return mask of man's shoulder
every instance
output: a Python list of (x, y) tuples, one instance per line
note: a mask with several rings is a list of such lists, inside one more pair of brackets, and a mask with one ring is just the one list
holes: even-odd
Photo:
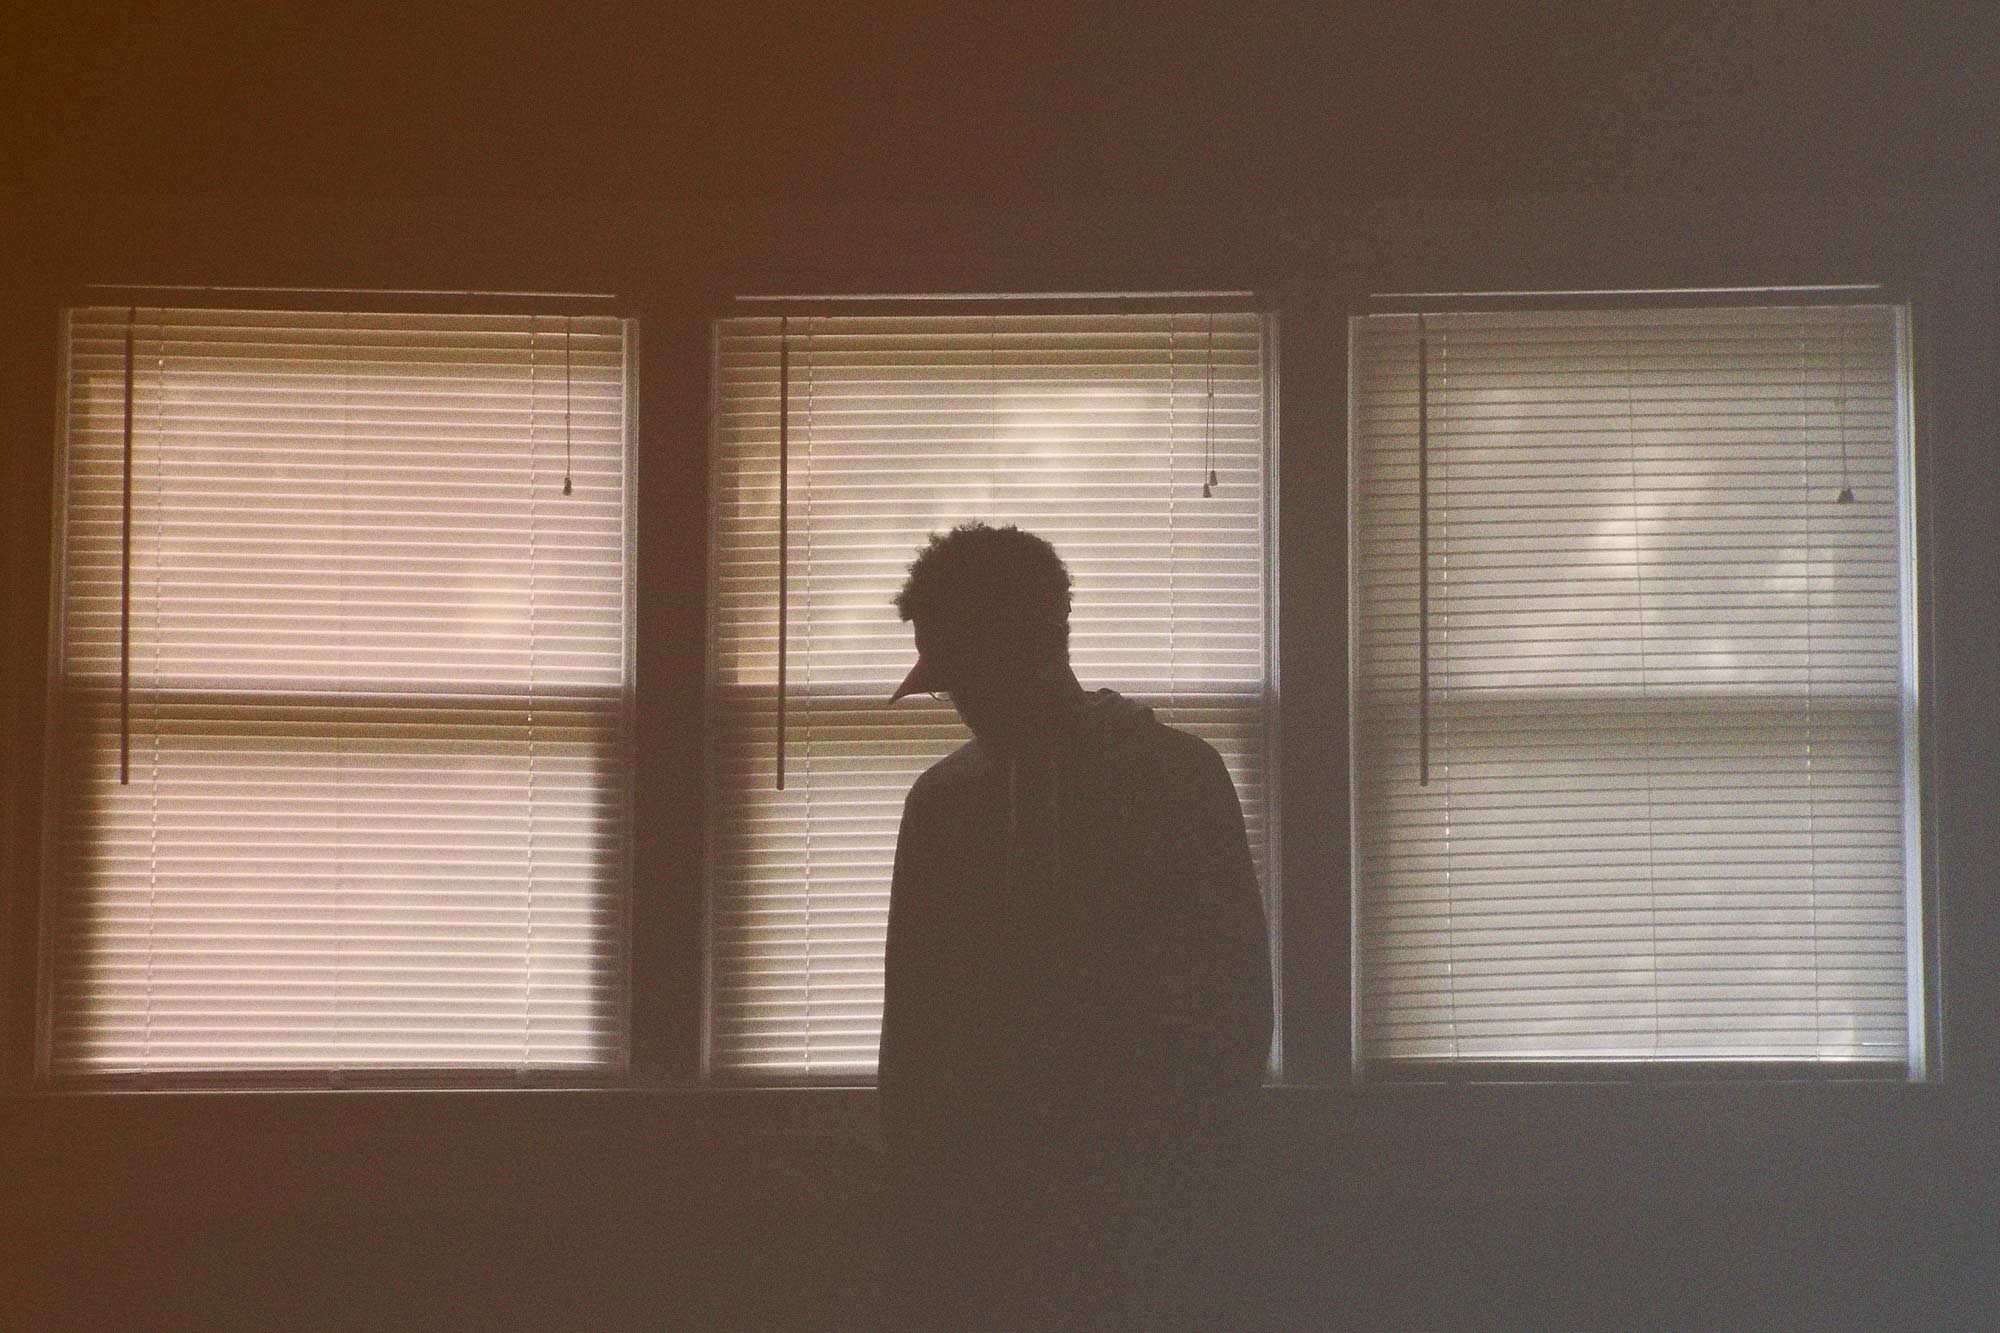
[(1205, 765), (1221, 762), (1219, 753), (1209, 741), (1194, 733), (1162, 722), (1151, 730), (1154, 734), (1153, 743), (1159, 746), (1162, 753), (1174, 759), (1194, 765)]
[(983, 762), (977, 740), (968, 740), (947, 755), (930, 765), (913, 783), (909, 795), (910, 803), (914, 804), (932, 801), (964, 789), (975, 782)]
[(1132, 728), (1119, 736), (1117, 744), (1128, 749), (1132, 758), (1151, 766), (1161, 775), (1179, 774), (1195, 776), (1226, 770), (1220, 754), (1209, 741), (1193, 733), (1155, 719), (1148, 725)]

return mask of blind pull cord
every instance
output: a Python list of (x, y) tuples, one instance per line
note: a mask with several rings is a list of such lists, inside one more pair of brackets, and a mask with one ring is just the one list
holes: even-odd
[(572, 349), (573, 316), (566, 316), (564, 332), (565, 370), (565, 411), (564, 415), (565, 449), (565, 470), (562, 489), (563, 496), (570, 496), (573, 492), (571, 472), (571, 411), (573, 372)]
[(785, 790), (788, 609), (789, 487), (789, 360), (788, 317), (780, 317), (779, 398), (779, 483), (777, 672), (776, 693), (775, 790)]
[(1418, 679), (1419, 785), (1428, 786), (1430, 761), (1430, 702), (1429, 515), (1428, 341), (1424, 318), (1420, 313), (1417, 318), (1418, 337), (1417, 472), (1418, 494)]
[(1212, 498), (1218, 480), (1214, 460), (1214, 437), (1213, 424), (1215, 401), (1213, 371), (1214, 331), (1214, 314), (1210, 312), (1207, 319), (1206, 368), (1205, 389), (1205, 427), (1206, 443), (1205, 454), (1206, 474), (1202, 492), (1203, 498)]
[(1843, 317), (1836, 324), (1838, 343), (1838, 405), (1837, 428), (1840, 447), (1841, 469), (1841, 487), (1835, 502), (1839, 504), (1852, 504), (1856, 497), (1850, 481), (1847, 439), (1847, 422), (1848, 404), (1846, 374), (1847, 356), (1847, 326)]
[(136, 307), (129, 309), (124, 345), (124, 374), (120, 580), (121, 589), (119, 663), (119, 783), (129, 786), (130, 698), (130, 649), (134, 428), (134, 376)]

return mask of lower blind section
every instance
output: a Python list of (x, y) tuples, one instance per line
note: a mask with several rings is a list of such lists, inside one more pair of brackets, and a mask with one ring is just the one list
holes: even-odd
[(346, 699), (313, 702), (145, 695), (132, 702), (130, 784), (119, 784), (116, 701), (76, 701), (62, 880), (54, 959), (55, 1073), (595, 1067), (618, 1062), (623, 974), (605, 965), (622, 948), (622, 904), (600, 887), (622, 874), (620, 705), (615, 697), (592, 701)]
[[(745, 693), (720, 703), (717, 734), (728, 738), (714, 788), (717, 818), (711, 849), (714, 882), (728, 891), (712, 905), (712, 1051), (717, 1071), (747, 1078), (864, 1078), (873, 1075), (879, 1039), (889, 886), (902, 803), (916, 777), (966, 739), (963, 726), (945, 702), (901, 700), (895, 719), (884, 719), (882, 698), (798, 701), (788, 711), (788, 776), (785, 791), (775, 790), (774, 698)], [(1162, 721), (1205, 737), (1223, 757), (1241, 798), (1260, 881), (1268, 885), (1271, 818), (1264, 701), (1255, 695), (1196, 700), (1155, 708)], [(1135, 689), (1134, 698), (1158, 698), (1159, 694)]]
[(1907, 1049), (1898, 717), (1892, 708), (1760, 701), (1612, 701), (1558, 708), (1541, 699), (1453, 701), (1434, 706), (1433, 783), (1417, 787), (1415, 747), (1408, 740), (1359, 746), (1359, 797), (1372, 821), (1359, 846), (1370, 894), (1362, 909), (1366, 1048), (1378, 1057), (1481, 1059), (1904, 1059)]

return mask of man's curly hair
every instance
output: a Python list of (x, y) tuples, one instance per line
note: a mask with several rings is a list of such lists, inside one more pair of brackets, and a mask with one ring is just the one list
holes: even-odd
[(975, 520), (932, 536), (913, 562), (894, 603), (902, 620), (937, 626), (955, 638), (976, 643), (1046, 641), (1067, 651), (1072, 578), (1050, 542), (1010, 524), (996, 528)]

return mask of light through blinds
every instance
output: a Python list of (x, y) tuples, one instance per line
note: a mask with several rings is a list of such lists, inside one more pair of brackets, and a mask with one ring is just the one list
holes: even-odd
[(1352, 557), (1358, 1046), (1364, 1059), (1894, 1061), (1922, 1069), (1909, 466), (1902, 312), (1889, 306), (1494, 311), (1360, 317), (1352, 324)]
[(47, 1061), (53, 1075), (607, 1070), (624, 1060), (628, 558), (625, 325), (615, 318), (102, 308), (70, 311), (54, 760)]
[(710, 1067), (720, 1077), (866, 1079), (875, 1069), (891, 861), (903, 799), (916, 776), (968, 737), (948, 705), (922, 698), (886, 703), (915, 657), (910, 630), (891, 605), (910, 561), (929, 534), (971, 519), (1017, 524), (1050, 539), (1075, 575), (1072, 660), (1085, 687), (1117, 687), (1217, 746), (1237, 785), (1266, 887), (1270, 838), (1269, 438), (1263, 320), (1254, 314), (1012, 314), (909, 317), (876, 315), (736, 318), (719, 324), (714, 487)]

